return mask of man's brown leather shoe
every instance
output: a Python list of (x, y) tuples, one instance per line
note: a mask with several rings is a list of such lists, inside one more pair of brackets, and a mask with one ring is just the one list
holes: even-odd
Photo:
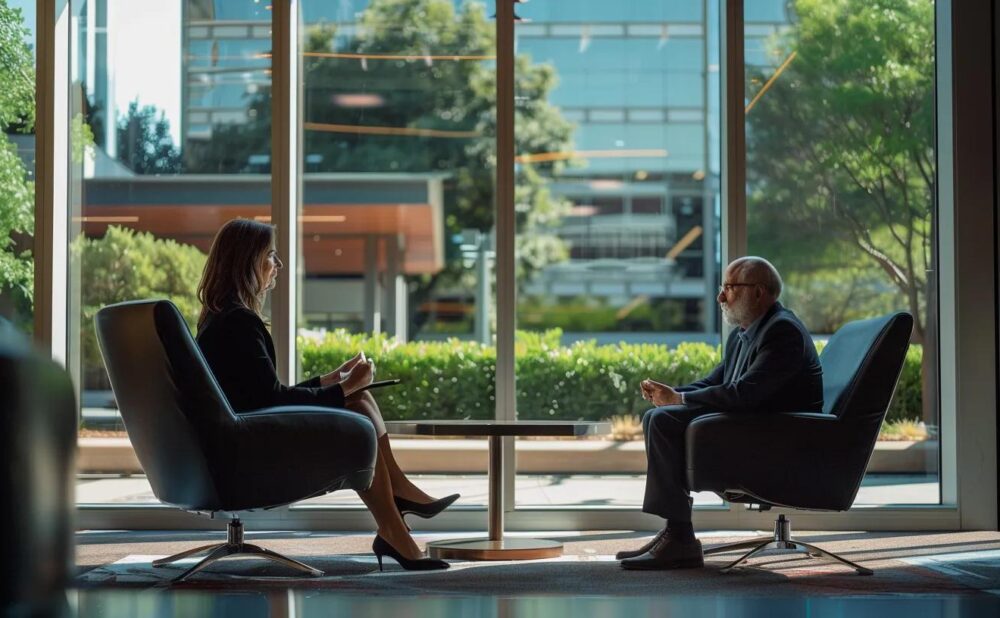
[(667, 533), (666, 527), (664, 528), (650, 539), (649, 541), (642, 546), (634, 550), (624, 550), (617, 552), (615, 557), (617, 560), (621, 560), (638, 557), (644, 554), (654, 547)]
[(704, 560), (701, 542), (696, 539), (681, 541), (674, 540), (667, 536), (663, 536), (649, 551), (635, 558), (626, 559), (621, 561), (622, 568), (630, 570), (658, 570), (692, 568), (699, 568), (704, 566)]

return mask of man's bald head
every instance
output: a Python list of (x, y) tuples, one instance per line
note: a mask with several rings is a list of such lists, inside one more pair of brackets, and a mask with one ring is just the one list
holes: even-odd
[(774, 301), (778, 300), (781, 294), (783, 286), (782, 280), (776, 268), (766, 259), (755, 256), (746, 256), (735, 260), (730, 263), (731, 272), (742, 282), (760, 284)]
[(736, 324), (746, 328), (763, 315), (777, 302), (782, 290), (782, 282), (779, 274), (772, 264), (763, 258), (752, 256), (735, 259), (726, 269), (717, 300), (727, 323)]

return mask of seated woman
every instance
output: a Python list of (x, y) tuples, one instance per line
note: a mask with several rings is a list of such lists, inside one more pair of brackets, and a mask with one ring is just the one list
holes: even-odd
[(365, 416), (373, 423), (378, 437), (375, 473), (371, 488), (358, 493), (377, 521), (377, 535), (372, 546), (381, 567), (383, 554), (393, 557), (406, 569), (439, 569), (449, 567), (445, 561), (424, 558), (403, 520), (403, 514), (414, 514), (426, 518), (438, 514), (458, 498), (458, 493), (436, 501), (416, 487), (406, 476), (395, 461), (378, 405), (370, 392), (357, 390), (373, 381), (373, 365), (360, 353), (330, 372), (294, 386), (283, 385), (276, 372), (274, 345), (260, 313), (267, 292), (274, 288), (278, 271), (282, 267), (274, 247), (274, 230), (272, 226), (248, 219), (236, 219), (224, 224), (214, 239), (198, 289), (202, 310), (199, 318), (197, 342), (235, 412), (239, 413), (267, 407), (286, 405), (312, 405), (343, 408)]

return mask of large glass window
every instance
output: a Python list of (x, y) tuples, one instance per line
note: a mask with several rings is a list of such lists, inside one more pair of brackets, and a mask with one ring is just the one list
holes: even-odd
[[(495, 32), (490, 8), (481, 3), (444, 0), (375, 0), (346, 4), (317, 1), (303, 2), (300, 43), (302, 82), (300, 243), (303, 261), (298, 314), (300, 369), (303, 378), (327, 372), (362, 349), (375, 361), (379, 378), (400, 378), (400, 386), (374, 391), (385, 420), (458, 419), (492, 419), (495, 414), (494, 278), (492, 270), (495, 167)], [(393, 438), (393, 452), (407, 472), (445, 472), (420, 481), (429, 493), (462, 492), (464, 504), (486, 502), (485, 468), (485, 440), (411, 440)], [(349, 491), (313, 499), (310, 504), (359, 502)]]
[[(645, 376), (681, 384), (704, 374), (719, 360), (721, 327), (715, 297), (721, 271), (720, 1), (581, 0), (516, 3), (515, 84), (516, 334), (515, 364), (518, 419), (611, 420), (613, 436), (589, 441), (518, 440), (517, 506), (638, 507), (645, 471), (638, 383)], [(470, 0), (307, 0), (297, 5), (299, 81), (290, 96), (298, 124), (300, 202), (295, 213), (300, 268), (293, 314), (300, 379), (325, 372), (361, 348), (378, 363), (378, 378), (401, 377), (402, 385), (376, 392), (385, 419), (490, 419), (496, 413), (496, 230), (496, 3)], [(819, 346), (846, 321), (907, 309), (918, 321), (903, 374), (858, 504), (940, 503), (935, 206), (934, 0), (903, 1), (876, 9), (861, 0), (745, 0), (747, 252), (771, 259), (785, 277), (784, 302), (806, 322)], [(171, 298), (193, 327), (199, 307), (194, 293), (212, 236), (234, 216), (271, 221), (271, 96), (272, 12), (268, 2), (216, 0), (71, 0), (68, 364), (80, 393), (80, 503), (155, 503), (130, 449), (96, 345), (92, 316), (105, 304), (139, 298)], [(5, 95), (0, 102), (0, 251), (0, 313), (30, 331), (32, 183), (31, 105)], [(465, 504), (486, 503), (486, 441), (393, 439), (399, 462), (433, 494), (460, 490)], [(0, 17), (23, 42), (19, 56), (29, 63), (34, 3), (21, 0), (4, 4)], [(310, 507), (361, 503), (347, 491), (309, 501)], [(721, 504), (715, 495), (701, 494), (695, 504)]]
[(199, 0), (83, 0), (71, 2), (72, 27), (71, 126), (69, 366), (79, 390), (81, 477), (76, 496), (80, 503), (134, 503), (155, 502), (127, 440), (97, 345), (93, 321), (96, 311), (107, 304), (134, 299), (163, 298), (173, 300), (193, 331), (200, 308), (196, 290), (211, 241), (221, 225), (236, 216), (270, 220), (270, 104), (269, 93), (271, 12), (264, 3)]
[(748, 251), (771, 259), (785, 279), (782, 302), (797, 313), (820, 344), (846, 322), (904, 309), (914, 315), (915, 325), (906, 362), (857, 503), (939, 503), (939, 433), (937, 329), (937, 251), (935, 225), (936, 164), (934, 87), (935, 25), (933, 0), (874, 4), (861, 0), (747, 1), (745, 18)]
[[(640, 418), (649, 406), (640, 395), (638, 383), (647, 377), (686, 384), (718, 361), (719, 327), (714, 297), (719, 273), (718, 3), (688, 3), (579, 1), (570, 12), (553, 0), (542, 0), (516, 7), (524, 21), (516, 25), (516, 116), (515, 121), (518, 285), (516, 367), (518, 419), (611, 420), (614, 435), (586, 441), (522, 440), (517, 443), (517, 505), (522, 506), (589, 506), (634, 507), (642, 502), (645, 462)], [(713, 494), (696, 496), (698, 504), (720, 503)]]
[(32, 239), (34, 224), (34, 182), (35, 64), (35, 5), (33, 1), (16, 0), (0, 4), (0, 47), (4, 51), (0, 67), (0, 80), (4, 91), (0, 98), (0, 320), (5, 320), (28, 335), (33, 331), (34, 262), (32, 252)]

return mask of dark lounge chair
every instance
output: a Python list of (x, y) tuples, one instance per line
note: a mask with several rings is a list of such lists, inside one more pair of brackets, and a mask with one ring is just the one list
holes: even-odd
[(166, 300), (144, 300), (111, 305), (100, 310), (95, 317), (98, 339), (125, 428), (157, 499), (184, 510), (213, 515), (217, 512), (231, 513), (226, 543), (195, 548), (154, 562), (156, 567), (206, 551), (209, 555), (174, 580), (182, 580), (221, 558), (238, 554), (250, 554), (271, 560), (315, 576), (323, 573), (305, 564), (244, 541), (238, 512), (277, 507), (344, 488), (366, 490), (372, 481), (376, 451), (375, 429), (367, 419), (350, 411), (319, 407), (275, 407), (239, 414), (233, 412), (176, 307)]
[[(687, 480), (691, 491), (713, 491), (729, 502), (749, 503), (752, 507), (767, 510), (772, 507), (843, 512), (850, 508), (859, 488), (903, 365), (913, 324), (912, 315), (902, 312), (878, 318), (847, 323), (832, 336), (819, 357), (823, 368), (824, 402), (823, 413), (730, 415), (724, 414), (708, 415), (694, 420), (686, 430)], [(772, 536), (706, 549), (705, 555), (747, 548), (748, 552), (721, 570), (726, 573), (749, 558), (770, 550), (789, 550), (838, 561), (867, 576), (873, 571), (810, 544), (791, 539), (791, 522), (780, 514)]]
[(34, 349), (30, 341), (0, 317), (0, 469), (0, 542), (6, 567), (0, 582), (0, 614), (12, 616), (57, 616), (68, 612), (65, 591), (74, 568), (72, 526), (77, 434), (77, 413), (74, 391), (69, 375), (62, 367)]

